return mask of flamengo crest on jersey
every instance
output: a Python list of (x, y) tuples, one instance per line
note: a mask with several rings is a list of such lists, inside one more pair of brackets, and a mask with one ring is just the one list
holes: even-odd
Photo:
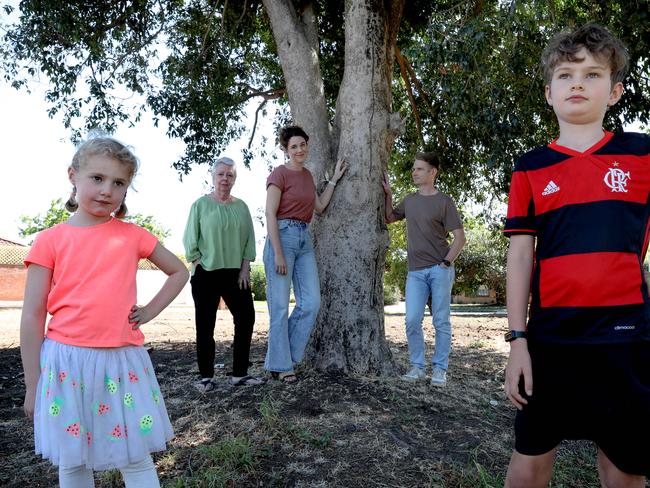
[(551, 180), (545, 188), (543, 192), (542, 193), (543, 196), (549, 195), (553, 193), (560, 191), (560, 187), (558, 186)]
[(553, 143), (530, 151), (518, 160), (513, 171), (505, 229), (505, 235), (527, 234), (535, 237), (534, 267), (531, 278), (531, 301), (528, 327), (529, 339), (550, 342), (595, 343), (623, 342), (642, 339), (650, 340), (650, 301), (643, 274), (643, 262), (648, 245), (650, 226), (650, 136), (644, 134), (607, 132), (601, 140), (583, 153)]
[(612, 192), (627, 192), (627, 187), (628, 181), (631, 177), (629, 171), (625, 172), (617, 166), (621, 163), (614, 162), (612, 166), (606, 174), (604, 180), (607, 186), (610, 187)]

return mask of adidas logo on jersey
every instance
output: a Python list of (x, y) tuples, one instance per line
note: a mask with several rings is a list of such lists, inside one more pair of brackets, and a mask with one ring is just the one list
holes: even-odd
[(560, 191), (560, 187), (558, 186), (551, 180), (547, 185), (543, 191), (541, 196), (546, 196), (556, 192)]

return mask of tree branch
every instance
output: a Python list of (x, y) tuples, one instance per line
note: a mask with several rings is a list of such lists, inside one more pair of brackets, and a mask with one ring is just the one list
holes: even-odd
[[(414, 70), (407, 58), (402, 55), (406, 67), (410, 76), (418, 91), (418, 92), (423, 99), (427, 108), (431, 115), (434, 120), (437, 116), (438, 108), (432, 104), (416, 75)], [(399, 52), (401, 56), (401, 52), (398, 47), (396, 47), (396, 52)]]
[(225, 0), (222, 16), (221, 21), (221, 29), (222, 33), (224, 29), (225, 15), (226, 10), (228, 7), (228, 0)]
[(236, 85), (246, 87), (250, 92), (244, 96), (239, 100), (235, 103), (238, 105), (252, 98), (257, 97), (262, 97), (266, 101), (277, 99), (282, 97), (286, 92), (286, 87), (271, 89), (263, 91), (252, 87), (246, 83), (241, 82)]
[(248, 144), (248, 149), (250, 149), (255, 135), (259, 112), (266, 104), (268, 100), (265, 99), (258, 107), (256, 110), (253, 128)]
[(270, 23), (285, 81), (285, 86), (294, 123), (301, 125), (310, 135), (310, 163), (314, 176), (318, 177), (320, 172), (331, 163), (331, 139), (328, 110), (326, 105), (324, 85), (320, 67), (318, 46), (314, 47), (307, 38), (305, 26), (297, 14), (293, 0), (262, 0)]
[[(203, 36), (202, 43), (199, 56), (200, 58), (204, 58), (207, 41), (209, 35), (210, 35), (212, 28), (212, 24), (211, 20), (216, 10), (218, 5), (218, 1), (215, 1), (213, 6), (209, 14), (208, 19), (208, 23), (206, 31)], [(221, 29), (223, 32), (223, 20), (225, 16), (225, 10), (227, 6), (227, 0), (224, 9), (224, 14), (222, 14), (222, 18)]]
[[(116, 72), (122, 65), (128, 56), (142, 49), (154, 41), (164, 30), (166, 18), (165, 14), (164, 7), (159, 0), (158, 4), (161, 10), (162, 15), (160, 25), (157, 31), (150, 35), (138, 44), (135, 49), (125, 52), (117, 58), (112, 70), (104, 82), (107, 82), (113, 78)], [(90, 66), (90, 54), (86, 60)]]
[(235, 25), (239, 25), (241, 22), (246, 12), (247, 6), (247, 0), (244, 0), (243, 3), (242, 12), (240, 16), (237, 21), (237, 24)]
[(420, 141), (424, 141), (420, 114), (416, 104), (408, 74), (405, 59), (398, 46), (395, 46), (395, 55), (399, 65), (402, 78), (405, 84), (408, 96), (415, 118), (418, 133)]
[(318, 37), (318, 30), (315, 12), (313, 2), (307, 2), (301, 10), (297, 12), (299, 16), (305, 32), (305, 37), (308, 43), (315, 52), (319, 52)]

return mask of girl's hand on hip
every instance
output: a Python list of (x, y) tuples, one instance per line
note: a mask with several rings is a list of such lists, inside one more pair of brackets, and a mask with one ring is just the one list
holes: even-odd
[(153, 318), (149, 312), (146, 306), (142, 306), (134, 305), (131, 309), (128, 319), (130, 324), (132, 324), (132, 330), (136, 330), (142, 325), (148, 322)]
[(287, 274), (287, 268), (285, 258), (282, 256), (276, 255), (275, 258), (275, 270), (278, 274), (285, 275)]

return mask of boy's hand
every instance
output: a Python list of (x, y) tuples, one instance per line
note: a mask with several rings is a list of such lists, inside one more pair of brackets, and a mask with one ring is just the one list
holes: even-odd
[(520, 379), (523, 375), (524, 383), (524, 390), (529, 397), (533, 394), (533, 383), (531, 361), (526, 339), (517, 339), (511, 343), (511, 350), (506, 368), (505, 383), (505, 392), (508, 399), (516, 408), (520, 410), (529, 402), (520, 394), (519, 387)]
[(132, 324), (132, 329), (136, 330), (142, 325), (148, 322), (153, 318), (149, 312), (146, 306), (142, 306), (134, 305), (131, 309), (128, 319), (130, 324)]

